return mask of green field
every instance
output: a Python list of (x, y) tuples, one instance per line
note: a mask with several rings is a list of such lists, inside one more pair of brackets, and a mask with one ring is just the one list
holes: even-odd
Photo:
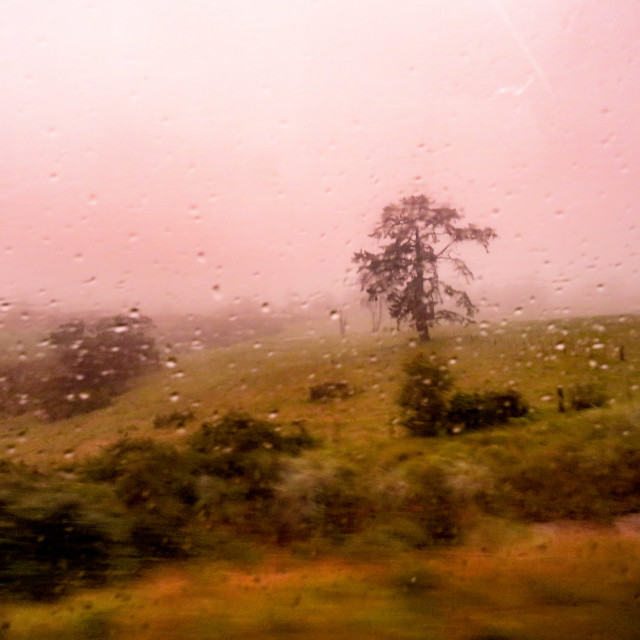
[[(537, 322), (483, 323), (463, 329), (441, 328), (430, 343), (420, 345), (411, 332), (349, 333), (340, 337), (335, 326), (320, 322), (291, 323), (279, 333), (221, 347), (198, 344), (196, 349), (161, 349), (163, 368), (142, 378), (108, 408), (49, 423), (28, 414), (2, 419), (0, 452), (4, 452), (2, 506), (16, 521), (41, 522), (51, 505), (64, 498), (77, 506), (66, 529), (105, 533), (104, 571), (94, 585), (86, 585), (85, 566), (71, 576), (64, 550), (43, 575), (55, 577), (61, 587), (40, 600), (23, 595), (30, 571), (42, 571), (31, 557), (12, 565), (0, 610), (0, 638), (312, 638), (331, 637), (493, 639), (639, 638), (640, 590), (640, 490), (640, 317), (618, 316)], [(530, 404), (529, 414), (502, 426), (432, 438), (411, 438), (400, 423), (396, 400), (404, 379), (403, 364), (420, 351), (446, 365), (460, 391), (518, 390)], [(286, 437), (306, 433), (316, 444), (293, 455), (253, 450), (238, 468), (222, 471), (193, 445), (204, 423), (215, 425), (231, 411), (242, 411)], [(558, 386), (569, 396), (577, 387), (598, 389), (607, 399), (599, 409), (558, 411)], [(110, 473), (104, 455), (123, 442), (152, 439), (142, 458), (128, 457), (108, 481), (98, 481), (96, 473)], [(310, 386), (346, 382), (352, 393), (343, 398), (311, 402)], [(151, 549), (130, 543), (130, 533), (141, 521), (145, 531), (171, 540)], [(178, 493), (179, 482), (189, 486), (189, 499)], [(7, 519), (0, 534), (13, 541)], [(216, 465), (225, 451), (213, 450)]]

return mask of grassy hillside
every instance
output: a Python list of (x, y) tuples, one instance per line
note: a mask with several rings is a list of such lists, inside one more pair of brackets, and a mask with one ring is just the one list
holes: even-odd
[[(632, 514), (640, 511), (639, 318), (623, 316), (443, 329), (426, 345), (417, 344), (409, 332), (341, 335), (331, 325), (304, 323), (262, 338), (222, 347), (162, 352), (163, 366), (105, 409), (59, 422), (43, 422), (28, 414), (1, 422), (0, 450), (5, 452), (3, 504), (6, 522), (58, 526), (46, 505), (71, 495), (78, 509), (65, 512), (92, 551), (99, 531), (106, 573), (91, 587), (82, 576), (67, 580), (61, 566), (48, 571), (64, 588), (53, 603), (34, 605), (7, 597), (2, 614), (8, 625), (4, 638), (127, 638), (292, 637), (349, 636), (419, 638), (636, 638), (639, 543)], [(435, 438), (411, 438), (402, 426), (396, 399), (404, 379), (403, 364), (420, 351), (447, 365), (458, 389), (470, 392), (516, 388), (532, 406), (528, 415), (501, 426)], [(267, 441), (237, 458), (235, 446), (202, 449), (203, 438), (231, 411), (242, 411), (283, 437), (306, 433), (316, 445), (293, 456), (277, 453)], [(601, 408), (572, 411), (570, 399), (577, 389), (597, 390), (606, 400)], [(350, 393), (320, 402), (309, 399), (311, 386), (346, 382)], [(171, 546), (147, 548), (131, 536), (137, 530), (170, 539)], [(564, 390), (567, 411), (558, 411), (558, 386)]]
[[(109, 408), (65, 421), (45, 424), (30, 416), (7, 420), (3, 426), (0, 447), (11, 452), (11, 458), (49, 467), (64, 464), (71, 452), (78, 459), (126, 433), (179, 439), (180, 434), (157, 433), (152, 424), (155, 416), (178, 410), (193, 410), (198, 420), (206, 420), (232, 409), (243, 409), (259, 417), (283, 423), (301, 420), (330, 447), (335, 440), (344, 441), (338, 449), (360, 447), (366, 452), (374, 443), (387, 444), (391, 436), (402, 439), (403, 431), (393, 425), (398, 412), (395, 403), (402, 377), (402, 363), (419, 349), (435, 354), (449, 366), (458, 387), (468, 390), (515, 387), (530, 401), (536, 420), (558, 419), (556, 393), (559, 384), (567, 389), (573, 384), (593, 381), (605, 386), (613, 405), (632, 403), (640, 387), (638, 336), (640, 319), (624, 316), (608, 318), (573, 319), (548, 323), (516, 323), (444, 330), (425, 346), (417, 344), (410, 334), (348, 334), (344, 338), (310, 326), (226, 347), (192, 351), (174, 356), (173, 351), (165, 353), (163, 372), (149, 376)], [(309, 387), (321, 382), (345, 380), (357, 391), (349, 400), (315, 404), (309, 402)], [(624, 346), (624, 362), (619, 358), (619, 346)], [(429, 449), (441, 444), (429, 442)]]

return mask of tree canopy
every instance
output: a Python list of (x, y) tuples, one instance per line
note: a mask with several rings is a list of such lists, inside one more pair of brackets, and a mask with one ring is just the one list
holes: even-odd
[[(449, 265), (447, 272), (462, 278), (468, 282), (473, 279), (473, 274), (466, 264), (456, 253), (459, 244), (468, 241), (478, 243), (488, 251), (489, 242), (498, 236), (492, 227), (481, 228), (472, 224), (461, 226), (462, 215), (453, 207), (438, 205), (424, 194), (405, 198), (384, 208), (381, 219), (370, 236), (377, 241), (380, 249), (377, 253), (361, 250), (354, 254), (353, 261), (357, 264), (362, 288), (371, 302), (385, 296), (391, 317), (397, 320), (413, 322), (421, 340), (430, 340), (430, 327), (443, 322), (471, 323), (477, 309), (465, 291), (456, 287), (441, 278), (442, 267)], [(445, 302), (452, 302), (454, 308), (445, 306)]]
[(102, 319), (92, 326), (87, 326), (83, 320), (73, 320), (60, 326), (50, 334), (49, 341), (56, 358), (56, 362), (40, 393), (42, 406), (50, 419), (59, 419), (86, 412), (108, 405), (112, 399), (129, 388), (132, 379), (159, 365), (159, 356), (152, 333), (152, 320), (133, 309), (131, 314), (110, 316)]

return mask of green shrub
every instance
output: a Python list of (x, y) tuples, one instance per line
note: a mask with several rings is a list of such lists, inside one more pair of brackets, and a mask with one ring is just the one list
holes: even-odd
[(267, 528), (265, 521), (283, 466), (283, 456), (298, 453), (315, 442), (301, 425), (294, 435), (283, 434), (273, 424), (258, 420), (245, 413), (231, 412), (215, 423), (205, 423), (190, 438), (186, 450), (179, 451), (174, 446), (149, 439), (122, 439), (85, 464), (84, 477), (91, 481), (109, 483), (127, 511), (131, 545), (144, 557), (172, 557), (184, 553), (184, 528), (197, 517), (210, 525), (217, 523), (233, 526), (235, 530), (259, 532)]
[(199, 469), (208, 474), (225, 478), (244, 478), (248, 483), (248, 493), (253, 496), (268, 495), (271, 491), (271, 485), (277, 480), (280, 467), (279, 454), (297, 455), (303, 448), (309, 448), (316, 443), (301, 424), (296, 435), (284, 435), (271, 423), (256, 419), (246, 413), (233, 411), (214, 423), (203, 423), (200, 428), (189, 440), (192, 451), (199, 455)]
[(38, 600), (54, 598), (62, 594), (70, 587), (102, 584), (109, 568), (113, 543), (108, 533), (89, 519), (77, 501), (51, 501), (51, 496), (43, 493), (41, 500), (30, 505), (5, 504), (0, 507), (0, 588), (10, 594), (26, 596)]
[(97, 456), (88, 460), (84, 469), (86, 477), (90, 480), (104, 482), (112, 482), (126, 473), (135, 465), (143, 461), (156, 461), (159, 466), (166, 463), (168, 458), (174, 458), (177, 453), (174, 447), (156, 441), (150, 438), (131, 438), (125, 437), (110, 446)]
[(77, 379), (75, 374), (63, 374), (47, 379), (38, 394), (38, 404), (48, 420), (55, 421), (69, 418), (73, 416), (97, 410), (111, 405), (115, 394), (107, 387), (84, 385)]
[(113, 398), (129, 388), (133, 379), (158, 366), (159, 357), (152, 334), (152, 321), (148, 317), (139, 315), (135, 309), (131, 314), (106, 317), (89, 327), (83, 320), (76, 320), (62, 324), (49, 335), (48, 339), (54, 363), (49, 365), (51, 372), (40, 380), (38, 397), (40, 409), (51, 420), (57, 420), (92, 411), (109, 405)]
[(312, 386), (309, 388), (310, 398), (311, 401), (317, 401), (337, 399), (345, 399), (354, 395), (355, 393), (353, 388), (346, 382), (327, 382)]
[(402, 412), (400, 422), (415, 436), (436, 436), (444, 432), (455, 433), (463, 429), (475, 430), (496, 424), (503, 424), (513, 417), (522, 417), (530, 411), (528, 405), (520, 393), (514, 390), (479, 392), (470, 393), (459, 391), (449, 398), (453, 383), (450, 372), (432, 357), (428, 358), (423, 354), (419, 354), (403, 366), (406, 376), (398, 400)]
[(403, 366), (406, 377), (401, 389), (398, 401), (402, 411), (400, 421), (414, 436), (435, 436), (442, 432), (446, 426), (447, 421), (448, 405), (447, 395), (452, 387), (452, 378), (448, 370), (442, 365), (423, 354), (419, 354)]
[(361, 478), (354, 470), (346, 466), (318, 460), (314, 461), (300, 459), (289, 464), (276, 488), (275, 497), (271, 513), (271, 524), (280, 543), (320, 536), (336, 539), (360, 530), (371, 510), (371, 503), (367, 494), (362, 485)]
[(566, 444), (555, 449), (534, 451), (519, 463), (496, 471), (495, 489), (485, 496), (487, 509), (500, 514), (514, 516), (532, 521), (546, 521), (563, 518), (608, 521), (617, 516), (640, 510), (640, 451), (631, 446), (614, 445), (609, 447), (597, 445), (589, 447)]
[(460, 534), (462, 523), (464, 501), (452, 486), (444, 470), (437, 466), (430, 466), (412, 471), (409, 476), (409, 489), (403, 505), (403, 510), (418, 522), (425, 535), (425, 541), (423, 546), (428, 546), (451, 543), (457, 540)]
[(201, 453), (209, 454), (220, 451), (227, 450), (231, 452), (242, 453), (262, 449), (281, 451), (285, 448), (285, 441), (282, 435), (270, 423), (256, 419), (246, 413), (233, 411), (229, 413), (215, 423), (203, 423), (198, 431), (191, 437), (190, 442), (192, 448)]
[(603, 406), (608, 402), (609, 398), (604, 388), (601, 384), (592, 382), (574, 384), (570, 389), (570, 395), (571, 407), (575, 410), (583, 410)]
[(43, 381), (46, 377), (50, 362), (21, 361), (5, 364), (0, 367), (0, 412), (6, 415), (15, 416), (39, 409), (39, 399), (43, 385)]
[(466, 430), (476, 430), (492, 425), (505, 423), (512, 417), (521, 417), (527, 414), (529, 407), (519, 392), (512, 390), (501, 392), (491, 391), (483, 393), (476, 392), (472, 393), (456, 392), (451, 399), (449, 409), (447, 413), (447, 421), (450, 425), (449, 429), (454, 430), (457, 425), (463, 425)]
[(195, 419), (194, 411), (188, 410), (183, 411), (176, 411), (166, 414), (159, 415), (154, 418), (153, 423), (154, 428), (159, 429), (164, 429), (171, 428), (178, 429), (186, 426), (187, 423)]
[(85, 468), (86, 475), (89, 479), (113, 484), (116, 495), (129, 510), (146, 512), (163, 518), (176, 524), (183, 524), (187, 521), (198, 498), (193, 464), (189, 457), (177, 451), (175, 447), (148, 439), (134, 439), (124, 438), (110, 447), (100, 455), (88, 462)]
[(155, 560), (171, 558), (182, 558), (188, 555), (188, 540), (179, 520), (173, 520), (162, 515), (143, 512), (137, 514), (131, 527), (129, 541), (132, 546), (144, 560)]

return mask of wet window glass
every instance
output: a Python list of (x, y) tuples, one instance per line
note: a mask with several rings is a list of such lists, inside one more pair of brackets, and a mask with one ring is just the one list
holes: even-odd
[(639, 273), (638, 220), (640, 11), (633, 2), (462, 0), (456, 2), (365, 0), (93, 2), (3, 2), (0, 29), (0, 212), (0, 600), (0, 638), (162, 638), (372, 636), (446, 638), (635, 637), (640, 573)]

